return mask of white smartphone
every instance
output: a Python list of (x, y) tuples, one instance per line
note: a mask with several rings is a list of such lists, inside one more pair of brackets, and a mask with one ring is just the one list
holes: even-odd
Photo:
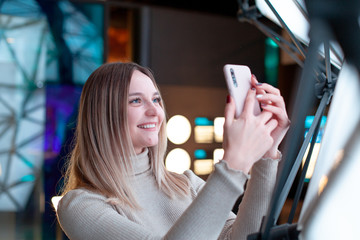
[[(235, 101), (236, 109), (236, 115), (235, 113), (236, 118), (239, 117), (243, 110), (245, 101), (248, 91), (251, 87), (251, 72), (248, 66), (242, 65), (226, 64), (223, 68), (224, 73), (229, 93)], [(261, 113), (260, 105), (257, 99), (255, 99), (256, 102), (254, 108), (254, 114), (257, 115)]]

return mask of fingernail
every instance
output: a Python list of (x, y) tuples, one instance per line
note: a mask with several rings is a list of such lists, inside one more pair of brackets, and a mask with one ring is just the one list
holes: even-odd
[(256, 89), (253, 87), (250, 89), (255, 91)]
[(226, 102), (227, 103), (231, 102), (230, 101), (230, 95), (227, 95)]
[(263, 84), (259, 82), (255, 84), (257, 85), (255, 86), (261, 86)]
[(261, 105), (260, 103), (261, 107), (265, 107), (269, 104), (261, 103)]
[(260, 98), (264, 96), (262, 94), (258, 94), (257, 96), (256, 94), (256, 98)]

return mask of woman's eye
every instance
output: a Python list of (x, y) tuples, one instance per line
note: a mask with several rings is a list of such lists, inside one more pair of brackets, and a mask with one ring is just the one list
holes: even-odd
[(135, 98), (137, 99), (133, 99), (128, 102), (130, 103), (140, 103), (141, 101), (141, 99), (139, 98)]
[(155, 103), (160, 103), (161, 102), (161, 98), (159, 97), (156, 98), (152, 101)]

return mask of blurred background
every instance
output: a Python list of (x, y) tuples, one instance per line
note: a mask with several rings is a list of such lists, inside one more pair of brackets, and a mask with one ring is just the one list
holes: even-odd
[[(238, 4), (236, 0), (218, 2), (198, 1), (162, 1), (158, 0), (110, 1), (14, 0), (0, 0), (0, 239), (67, 239), (58, 226), (52, 200), (61, 187), (64, 164), (71, 148), (76, 121), (77, 106), (82, 87), (90, 73), (103, 63), (133, 61), (151, 68), (154, 72), (165, 102), (169, 124), (169, 148), (166, 164), (169, 170), (181, 172), (189, 168), (205, 180), (212, 170), (213, 164), (221, 158), (223, 112), (227, 93), (222, 67), (227, 63), (248, 65), (259, 81), (270, 83), (280, 89), (288, 106), (293, 92), (300, 67), (270, 39), (249, 23), (237, 21)], [(261, 22), (282, 36), (282, 28), (263, 18)], [(287, 201), (291, 202), (292, 193)], [(181, 129), (180, 133), (172, 129)]]

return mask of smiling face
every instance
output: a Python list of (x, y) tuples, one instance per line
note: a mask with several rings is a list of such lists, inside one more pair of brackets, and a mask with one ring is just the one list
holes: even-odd
[(136, 153), (139, 154), (147, 147), (155, 146), (158, 142), (159, 138), (159, 131), (165, 115), (163, 108), (160, 104), (161, 100), (160, 95), (158, 91), (149, 77), (137, 70), (135, 70), (130, 81), (128, 104), (128, 122), (131, 139)]

